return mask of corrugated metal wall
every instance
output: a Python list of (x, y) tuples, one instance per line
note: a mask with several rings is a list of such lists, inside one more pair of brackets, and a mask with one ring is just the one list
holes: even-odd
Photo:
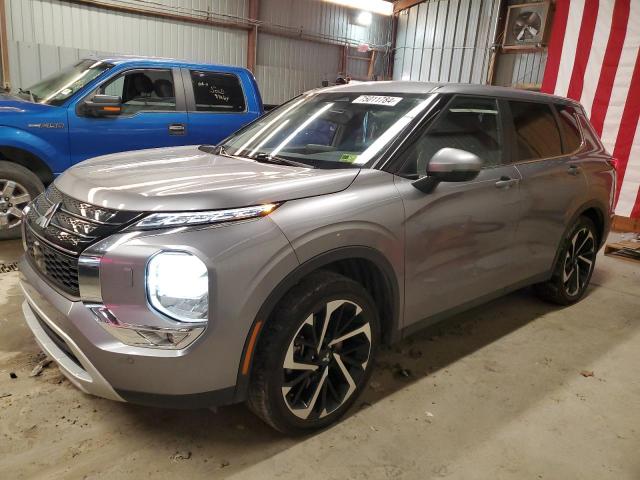
[(293, 40), (266, 34), (260, 34), (258, 43), (256, 75), (265, 102), (275, 104), (281, 103), (292, 97), (292, 92), (299, 93), (320, 86), (323, 80), (334, 81), (339, 70), (341, 47), (300, 40)]
[[(160, 56), (199, 61), (247, 66), (247, 31), (106, 10), (95, 6), (74, 4), (58, 0), (6, 0), (12, 88), (26, 87), (49, 74), (87, 54), (127, 54)], [(391, 17), (375, 16), (371, 27), (361, 27), (352, 24), (356, 11), (318, 0), (261, 0), (260, 19), (267, 26), (288, 35), (304, 34), (326, 43), (284, 38), (264, 33), (259, 34), (256, 73), (266, 103), (279, 103), (308, 89), (320, 86), (323, 80), (334, 81), (339, 72), (341, 46), (344, 42), (384, 45), (391, 41)], [(121, 0), (102, 0), (102, 3), (139, 7), (195, 17), (242, 22), (248, 15), (248, 0), (147, 0), (138, 2)], [(366, 62), (349, 60), (346, 72), (359, 76)]]
[[(110, 11), (95, 7), (72, 4), (55, 0), (7, 0), (7, 15), (11, 76), (11, 82), (14, 87), (24, 87), (89, 53), (132, 54), (173, 57), (207, 62), (246, 65), (247, 33), (243, 31), (170, 21), (139, 15)], [(212, 2), (193, 0), (181, 0), (173, 3), (187, 8), (204, 7), (208, 4), (226, 13), (243, 14), (245, 9), (242, 2), (220, 0)]]
[(525, 87), (530, 88), (541, 85), (546, 63), (547, 55), (547, 51), (541, 52), (502, 54), (498, 62), (495, 84), (500, 86), (517, 87)]
[(499, 6), (498, 0), (430, 0), (403, 11), (399, 14), (394, 65), (394, 79), (442, 82), (485, 83), (490, 59), (490, 48), (493, 41), (497, 13)]

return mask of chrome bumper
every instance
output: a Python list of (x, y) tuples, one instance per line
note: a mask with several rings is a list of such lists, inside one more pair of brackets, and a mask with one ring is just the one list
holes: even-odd
[[(60, 370), (69, 380), (73, 384), (83, 392), (117, 401), (124, 401), (96, 369), (72, 339), (52, 321), (47, 316), (36, 304), (22, 284), (20, 284), (26, 299), (22, 304), (22, 308), (25, 320), (40, 347), (52, 360), (56, 362)], [(50, 335), (41, 324), (41, 322), (58, 337), (58, 341), (62, 341), (77, 362), (54, 341)]]

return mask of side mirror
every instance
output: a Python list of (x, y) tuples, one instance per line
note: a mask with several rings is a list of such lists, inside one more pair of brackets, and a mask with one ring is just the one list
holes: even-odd
[(118, 96), (97, 94), (90, 99), (85, 101), (82, 105), (83, 111), (84, 114), (97, 117), (112, 116), (120, 115), (122, 111), (122, 99)]
[(430, 193), (440, 182), (462, 182), (472, 180), (477, 177), (482, 168), (483, 162), (478, 156), (470, 152), (464, 150), (453, 148), (442, 148), (432, 156), (428, 164), (427, 176), (421, 178), (411, 183), (414, 187), (426, 193)]

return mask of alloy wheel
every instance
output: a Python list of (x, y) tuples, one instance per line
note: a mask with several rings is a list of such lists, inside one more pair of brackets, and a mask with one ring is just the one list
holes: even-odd
[(361, 307), (352, 301), (342, 299), (328, 302), (307, 317), (294, 336), (289, 346), (284, 359), (282, 393), (286, 405), (292, 414), (304, 420), (320, 419), (334, 412), (354, 394), (365, 374), (371, 353), (371, 325), (364, 315)]
[(26, 188), (22, 185), (14, 181), (0, 178), (0, 230), (8, 230), (16, 227), (21, 223), (22, 217), (22, 211), (31, 200), (31, 196)]
[(595, 238), (593, 234), (589, 228), (583, 227), (574, 233), (566, 253), (563, 269), (563, 282), (567, 295), (572, 297), (578, 295), (585, 287), (589, 279), (594, 263), (596, 251)]

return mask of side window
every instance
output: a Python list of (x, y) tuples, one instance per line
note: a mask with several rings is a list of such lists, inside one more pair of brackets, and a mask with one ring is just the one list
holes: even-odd
[(217, 112), (240, 112), (245, 110), (245, 101), (243, 91), (238, 77), (232, 74), (227, 74), (190, 70), (194, 94), (196, 111)]
[(465, 150), (475, 154), (483, 160), (485, 167), (493, 167), (502, 163), (502, 146), (499, 110), (495, 99), (480, 97), (456, 96), (447, 106), (437, 119), (409, 149), (406, 155), (407, 159), (402, 169), (403, 174), (422, 176), (426, 174), (428, 163), (432, 156), (441, 149), (447, 147)]
[(168, 70), (160, 70), (151, 69), (147, 70), (137, 70), (123, 73), (99, 88), (97, 93), (122, 97), (122, 115), (131, 115), (141, 111), (176, 111), (176, 103), (172, 72)]
[(562, 155), (562, 149), (560, 135), (556, 121), (550, 106), (542, 103), (510, 101), (509, 103), (514, 123), (514, 131), (516, 138), (516, 144), (515, 161), (525, 161), (558, 156)]
[(564, 105), (556, 105), (559, 119), (559, 123), (563, 139), (563, 154), (569, 154), (576, 151), (580, 147), (581, 141), (581, 134), (575, 109), (572, 107)]

